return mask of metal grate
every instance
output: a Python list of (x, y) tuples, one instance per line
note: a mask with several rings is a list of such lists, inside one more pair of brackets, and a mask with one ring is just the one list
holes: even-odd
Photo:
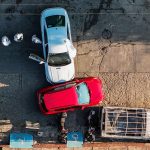
[(149, 138), (150, 136), (150, 110), (141, 108), (129, 108), (111, 107), (104, 107), (102, 111), (102, 117), (101, 132), (102, 137), (116, 137), (121, 138), (119, 137), (126, 138), (134, 138), (138, 139), (142, 138)]

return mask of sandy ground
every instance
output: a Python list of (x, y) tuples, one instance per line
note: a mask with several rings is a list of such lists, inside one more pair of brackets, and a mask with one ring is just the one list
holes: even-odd
[(103, 82), (103, 89), (105, 94), (105, 98), (102, 105), (105, 106), (112, 106), (137, 107), (150, 108), (150, 86), (149, 61), (149, 55), (148, 51), (149, 45), (146, 45), (137, 43), (131, 44), (118, 43), (113, 43), (107, 47), (103, 51), (103, 47), (101, 47), (101, 41), (95, 40), (87, 43), (82, 42), (78, 43), (78, 47), (77, 66), (78, 71), (77, 75), (80, 77), (91, 76), (95, 76), (100, 78)]

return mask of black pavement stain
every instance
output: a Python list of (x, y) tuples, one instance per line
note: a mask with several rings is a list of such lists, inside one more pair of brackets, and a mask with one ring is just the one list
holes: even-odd
[[(5, 19), (9, 21), (13, 19), (11, 18), (14, 18), (14, 14), (13, 16), (14, 13), (24, 14), (25, 13), (24, 10), (20, 9), (22, 10), (18, 10), (17, 8), (18, 7), (13, 5), (5, 9), (5, 13), (7, 14), (11, 14), (10, 15), (6, 17), (7, 18)], [(21, 3), (23, 1), (21, 0), (16, 0), (16, 3), (17, 5)]]
[(146, 22), (144, 23), (150, 25), (150, 21), (145, 17), (142, 18), (143, 22)]
[(11, 6), (5, 9), (5, 13), (10, 14), (10, 15), (5, 18), (6, 20), (10, 21), (16, 17), (12, 16), (14, 15), (12, 14), (16, 12), (16, 6)]
[(113, 0), (106, 0), (106, 2), (105, 3), (107, 8), (110, 8), (112, 1)]
[(16, 7), (15, 6), (11, 6), (7, 8), (6, 7), (5, 13), (15, 13), (16, 9)]
[(20, 4), (22, 1), (23, 0), (16, 0), (16, 4)]
[(22, 10), (20, 10), (19, 12), (20, 14), (24, 14), (26, 13)]
[(106, 47), (102, 47), (102, 49), (101, 49), (104, 54), (108, 53), (107, 52), (107, 48), (109, 47), (104, 46)]
[(58, 2), (56, 3), (65, 4), (66, 6), (66, 3), (69, 7), (70, 5), (70, 0), (58, 0)]
[(13, 20), (12, 19), (12, 17), (11, 16), (7, 16), (5, 19), (9, 21)]
[(128, 3), (133, 4), (135, 3), (135, 0), (127, 0)]
[(144, 7), (147, 9), (149, 9), (150, 5), (150, 1), (148, 0), (144, 0)]
[(0, 0), (0, 3), (2, 3), (6, 0)]
[(125, 9), (122, 7), (115, 9), (117, 8), (111, 8), (111, 5), (113, 0), (100, 0), (99, 7), (96, 9), (91, 9), (90, 8), (89, 13), (93, 13), (91, 14), (86, 15), (84, 23), (83, 34), (84, 34), (93, 26), (97, 24), (99, 15), (102, 10), (106, 10), (105, 11), (109, 10), (114, 11), (118, 11), (118, 10), (122, 12), (123, 13), (125, 13)]
[(83, 33), (84, 33), (88, 30), (93, 26), (96, 25), (97, 21), (98, 23), (98, 15), (99, 17), (98, 13), (102, 12), (100, 11), (107, 8), (110, 8), (112, 1), (113, 0), (100, 0), (100, 3), (98, 9), (90, 9), (90, 13), (94, 13), (91, 15), (87, 15), (85, 18), (84, 26)]

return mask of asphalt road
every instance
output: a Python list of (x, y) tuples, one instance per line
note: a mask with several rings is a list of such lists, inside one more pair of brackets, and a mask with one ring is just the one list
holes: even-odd
[[(40, 15), (41, 11), (47, 8), (53, 7), (57, 6), (66, 8), (68, 12), (71, 22), (73, 40), (76, 41), (78, 36), (82, 35), (81, 21), (83, 17), (74, 7), (72, 7), (69, 1), (51, 1), (49, 0), (45, 1), (41, 0), (37, 1), (21, 0), (12, 1), (6, 0), (0, 0), (0, 38), (5, 35), (9, 37), (11, 41), (11, 45), (9, 47), (5, 47), (0, 43), (0, 120), (5, 119), (9, 119), (14, 126), (22, 126), (27, 121), (31, 121), (32, 123), (39, 122), (41, 126), (51, 125), (57, 127), (60, 117), (60, 115), (45, 116), (40, 113), (37, 103), (36, 94), (37, 89), (50, 85), (48, 84), (45, 78), (44, 70), (44, 66), (37, 63), (33, 61), (28, 59), (29, 53), (36, 53), (42, 57), (42, 49), (41, 45), (32, 44), (31, 39), (32, 35), (35, 34), (41, 39), (40, 26)], [(22, 32), (24, 36), (24, 40), (20, 43), (16, 43), (13, 39), (13, 37), (17, 32)], [(76, 6), (77, 2), (71, 2)], [(73, 114), (76, 116), (76, 113)], [(73, 127), (73, 124), (70, 125)]]
[[(29, 1), (1, 1), (0, 6), (0, 25), (1, 23), (0, 32), (0, 37), (7, 35), (10, 39), (12, 43), (9, 47), (4, 47), (1, 43), (0, 46), (0, 81), (1, 85), (0, 92), (0, 119), (7, 119), (11, 120), (12, 124), (15, 126), (19, 126), (25, 123), (25, 121), (38, 122), (42, 125), (47, 125), (47, 122), (55, 122), (57, 119), (57, 115), (51, 116), (45, 116), (40, 113), (37, 103), (36, 94), (37, 89), (50, 85), (46, 81), (44, 71), (44, 66), (37, 63), (33, 61), (28, 59), (29, 53), (35, 53), (42, 56), (42, 49), (41, 45), (37, 45), (32, 43), (31, 38), (34, 33), (41, 39), (40, 26), (40, 14), (42, 10), (49, 7), (53, 7), (53, 3), (52, 5), (50, 1), (48, 4), (44, 4), (43, 1), (32, 1), (32, 3)], [(24, 38), (23, 42), (19, 43), (14, 42), (13, 39), (14, 34), (19, 33), (17, 32), (21, 32), (24, 34)], [(57, 126), (57, 123), (51, 123)]]
[[(75, 0), (37, 0), (11, 0), (0, 0), (0, 38), (6, 34), (11, 39), (12, 43), (9, 47), (5, 47), (0, 43), (0, 119), (10, 119), (14, 126), (19, 126), (25, 123), (25, 121), (38, 122), (43, 126), (50, 125), (57, 127), (60, 115), (47, 116), (43, 116), (39, 110), (35, 94), (38, 89), (49, 85), (46, 81), (44, 71), (44, 66), (28, 59), (29, 54), (32, 52), (42, 56), (42, 49), (40, 45), (36, 45), (31, 42), (32, 35), (35, 34), (41, 39), (40, 26), (40, 12), (46, 8), (55, 7), (64, 7), (68, 12), (71, 24), (72, 36), (77, 48), (78, 54), (76, 60), (76, 72), (78, 76), (97, 76), (102, 77), (104, 85), (105, 95), (104, 105), (141, 107), (145, 106), (150, 107), (149, 98), (150, 98), (149, 94), (150, 86), (148, 82), (150, 78), (149, 74), (150, 70), (149, 56), (150, 28), (150, 2), (146, 0), (142, 1), (130, 0), (126, 1), (122, 0), (97, 0), (93, 1), (87, 0), (83, 0), (79, 1)], [(24, 35), (24, 40), (20, 43), (13, 42), (13, 36), (18, 32), (22, 32)], [(77, 113), (70, 113), (70, 120), (74, 114), (74, 118), (83, 117)], [(76, 126), (76, 119), (75, 119), (70, 126)], [(108, 30), (111, 32), (103, 32)], [(141, 72), (141, 74), (135, 74)]]

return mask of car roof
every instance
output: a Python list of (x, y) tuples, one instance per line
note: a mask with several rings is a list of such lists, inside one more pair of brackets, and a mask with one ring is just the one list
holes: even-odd
[(76, 91), (76, 87), (74, 85), (73, 87), (67, 88), (67, 89), (56, 92), (48, 93), (44, 94), (44, 100), (46, 108), (49, 110), (57, 108), (61, 108), (69, 106), (74, 106), (78, 105), (78, 96)]
[(65, 43), (60, 44), (52, 43), (54, 44), (49, 44), (49, 53), (63, 53), (68, 51), (67, 47)]
[(55, 15), (61, 15), (65, 16), (65, 26), (57, 27), (53, 27), (47, 28), (47, 25), (46, 28), (47, 35), (48, 41), (48, 47), (49, 47), (48, 49), (49, 53), (61, 53), (66, 52), (68, 51), (65, 40), (67, 39), (67, 30), (68, 18), (69, 20), (68, 15), (65, 9), (63, 8), (58, 7), (54, 8), (49, 8), (44, 10), (41, 14), (42, 21), (44, 21), (46, 17), (52, 16)]
[(65, 30), (63, 28), (65, 27), (60, 27), (58, 28), (53, 28), (47, 29), (48, 40), (49, 48), (49, 53), (58, 53), (67, 52), (68, 50), (67, 51), (66, 40), (67, 36)]

